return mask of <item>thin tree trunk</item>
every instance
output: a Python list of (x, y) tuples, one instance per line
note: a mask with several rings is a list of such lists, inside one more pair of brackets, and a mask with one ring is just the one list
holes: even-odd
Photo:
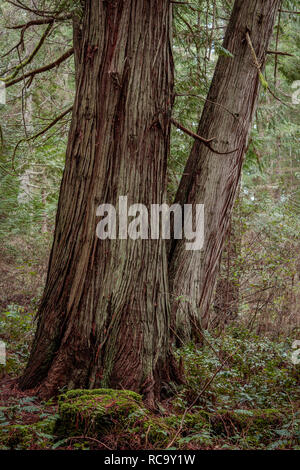
[(95, 388), (99, 386), (130, 389), (142, 393), (152, 407), (164, 384), (176, 379), (176, 368), (169, 352), (169, 311), (167, 261), (163, 240), (99, 240), (96, 236), (96, 209), (99, 204), (110, 203), (117, 206), (119, 196), (128, 196), (128, 204), (141, 203), (147, 205), (163, 202), (169, 141), (169, 116), (173, 101), (173, 66), (170, 42), (170, 4), (168, 0), (140, 0), (108, 1), (86, 0), (82, 30), (77, 23), (75, 34), (75, 61), (78, 68), (76, 77), (77, 89), (67, 151), (66, 164), (61, 187), (54, 239), (50, 260), (47, 281), (38, 316), (38, 326), (29, 362), (20, 383), (23, 389), (39, 386), (40, 395), (51, 396), (62, 386)]
[(254, 63), (253, 55), (246, 39), (246, 33), (249, 33), (259, 63), (263, 68), (276, 14), (280, 0), (262, 0), (252, 1), (236, 0), (225, 36), (223, 46), (233, 54), (234, 58), (219, 56), (212, 83), (199, 125), (198, 134), (206, 138), (214, 138), (213, 147), (222, 152), (238, 149), (234, 152), (226, 155), (215, 154), (200, 142), (195, 141), (184, 171), (184, 173), (174, 202), (181, 203), (205, 204), (205, 243), (202, 251), (185, 251), (185, 240), (173, 240), (169, 256), (170, 288), (174, 300), (172, 310), (179, 336), (188, 340), (191, 336), (194, 323), (205, 322), (214, 287), (224, 240), (226, 234), (237, 189), (239, 183), (243, 158), (247, 147), (248, 135), (256, 107), (260, 83), (258, 70)]

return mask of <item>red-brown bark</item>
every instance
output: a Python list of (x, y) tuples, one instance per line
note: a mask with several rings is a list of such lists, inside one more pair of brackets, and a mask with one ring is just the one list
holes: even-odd
[(96, 209), (99, 204), (110, 203), (117, 206), (119, 196), (128, 195), (128, 205), (137, 202), (147, 205), (163, 202), (170, 129), (169, 117), (173, 101), (173, 66), (170, 41), (170, 4), (168, 0), (130, 0), (108, 1), (86, 0), (82, 29), (76, 22), (74, 38), (77, 89), (68, 144), (65, 168), (60, 193), (55, 232), (46, 285), (38, 315), (38, 326), (29, 362), (20, 383), (23, 389), (39, 386), (40, 395), (47, 396), (55, 394), (61, 387), (76, 388), (112, 387), (129, 389), (142, 393), (152, 407), (163, 387), (176, 377), (176, 368), (169, 352), (169, 306), (166, 253), (163, 240), (99, 240), (96, 236)]
[(221, 254), (241, 173), (242, 164), (247, 144), (253, 116), (256, 108), (260, 85), (258, 70), (254, 62), (252, 53), (246, 38), (248, 32), (259, 64), (264, 67), (268, 46), (280, 0), (260, 0), (252, 1), (236, 0), (226, 32), (223, 47), (232, 53), (233, 57), (219, 56), (212, 82), (198, 128), (197, 134), (207, 139), (214, 138), (213, 147), (220, 151), (238, 150), (227, 155), (221, 155), (214, 153), (201, 142), (195, 141), (186, 165), (175, 200), (178, 204), (205, 204), (205, 243), (202, 251), (185, 251), (185, 240), (173, 240), (169, 257), (170, 287), (174, 301), (172, 309), (177, 331), (181, 339), (189, 340), (193, 331), (205, 324), (213, 292)]

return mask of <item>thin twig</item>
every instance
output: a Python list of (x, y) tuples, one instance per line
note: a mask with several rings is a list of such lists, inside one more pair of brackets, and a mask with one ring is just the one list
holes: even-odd
[(194, 97), (202, 99), (202, 100), (216, 105), (220, 107), (229, 113), (233, 117), (238, 120), (238, 119), (237, 115), (224, 106), (219, 103), (208, 99), (200, 95), (187, 93), (188, 94), (182, 93), (175, 93), (175, 97)]
[(265, 82), (265, 86), (267, 90), (276, 100), (288, 107), (291, 108), (288, 104), (284, 102), (277, 96), (275, 94), (270, 88), (261, 71), (261, 66), (258, 61), (250, 36), (248, 30), (246, 33), (246, 39), (250, 49), (253, 58), (254, 64), (257, 69), (259, 75), (261, 79)]
[(29, 138), (25, 139), (21, 139), (16, 145), (13, 152), (12, 161), (12, 169), (15, 171), (14, 165), (15, 157), (18, 148), (20, 144), (24, 142), (28, 142), (36, 139), (47, 132), (49, 130), (66, 115), (72, 111), (73, 107), (74, 106), (71, 106), (61, 114), (54, 119), (49, 125), (39, 132), (33, 136)]
[(18, 8), (20, 8), (26, 11), (28, 11), (37, 15), (38, 16), (50, 18), (55, 19), (55, 17), (63, 10), (53, 11), (47, 10), (33, 9), (29, 7), (23, 3), (19, 0), (14, 1), (12, 0), (7, 0), (7, 2)]
[(172, 118), (171, 119), (171, 123), (176, 127), (191, 137), (201, 142), (214, 153), (221, 155), (230, 154), (235, 152), (239, 149), (237, 148), (231, 151), (225, 152), (220, 152), (212, 148), (210, 144), (214, 139), (215, 141), (215, 137), (210, 139), (206, 139), (199, 135), (186, 128), (181, 124), (177, 121)]
[[(275, 50), (278, 51), (279, 36), (279, 32), (281, 19), (281, 11), (279, 10), (278, 20), (277, 27), (276, 35)], [(277, 75), (278, 61), (278, 54), (276, 54), (275, 57), (274, 75), (274, 79), (275, 87), (276, 88)], [(282, 0), (281, 1), (280, 6), (282, 5)]]
[(279, 51), (268, 50), (267, 53), (268, 54), (270, 54), (286, 56), (294, 57), (294, 54), (289, 53), (285, 52)]
[(299, 15), (300, 13), (300, 11), (296, 11), (286, 10), (279, 9), (278, 11), (283, 13), (294, 14)]
[(29, 22), (22, 24), (7, 27), (7, 29), (13, 29), (11, 30), (22, 29), (27, 29), (32, 26), (37, 25), (48, 24), (54, 21), (64, 21), (72, 18), (72, 15), (65, 15), (67, 16), (52, 18), (43, 18), (29, 21)]
[(100, 441), (94, 438), (86, 436), (76, 436), (74, 437), (70, 437), (66, 439), (69, 440), (74, 440), (79, 439), (90, 440), (95, 442), (99, 444), (104, 446), (105, 448), (109, 450), (113, 450), (113, 449), (107, 446), (107, 445)]

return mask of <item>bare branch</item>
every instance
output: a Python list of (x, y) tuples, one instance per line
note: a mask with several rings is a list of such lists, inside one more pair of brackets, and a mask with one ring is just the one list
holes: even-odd
[(191, 10), (196, 11), (197, 11), (195, 7), (194, 9), (194, 4), (187, 2), (183, 2), (170, 0), (170, 3), (175, 5), (182, 6), (187, 5)]
[[(14, 72), (8, 77), (2, 78), (1, 80), (8, 83), (12, 81), (12, 80), (18, 73), (21, 70), (32, 61), (42, 46), (45, 41), (51, 30), (53, 25), (53, 21), (51, 21), (51, 22), (47, 27), (42, 36), (39, 42), (31, 54), (23, 61), (18, 64), (15, 68)], [(19, 81), (23, 79), (23, 77), (21, 77)]]
[(54, 11), (44, 10), (34, 9), (29, 7), (19, 0), (14, 1), (12, 0), (7, 0), (7, 2), (18, 8), (20, 8), (24, 10), (35, 14), (38, 16), (42, 17), (46, 17), (54, 19), (62, 11)]
[(26, 142), (32, 141), (36, 139), (47, 132), (49, 130), (69, 113), (73, 110), (73, 105), (70, 107), (61, 114), (54, 119), (51, 123), (39, 132), (36, 134), (28, 138), (22, 139), (17, 143), (14, 149), (12, 159), (12, 168), (15, 172), (14, 164), (16, 153), (18, 148), (21, 143)]
[(172, 118), (171, 117), (171, 121), (173, 125), (184, 132), (188, 135), (200, 141), (205, 144), (208, 144), (214, 140), (216, 138), (206, 139), (202, 137), (190, 130), (186, 128), (181, 124), (177, 121)]
[(278, 11), (283, 13), (294, 14), (299, 15), (300, 13), (300, 11), (285, 10), (279, 9)]
[[(279, 35), (281, 19), (281, 11), (279, 11), (277, 26), (276, 36), (275, 49), (277, 51), (278, 51), (279, 39)], [(275, 57), (274, 74), (274, 79), (275, 87), (276, 89), (277, 77), (278, 59), (278, 55), (276, 53)], [(281, 0), (280, 4), (280, 8), (282, 5), (282, 0)]]
[[(1, 56), (1, 58), (5, 58), (7, 56), (13, 51), (16, 49), (17, 49), (21, 46), (23, 42), (22, 37), (17, 44), (11, 48), (11, 49)], [(14, 68), (12, 67), (5, 72), (8, 72)]]
[(181, 124), (172, 118), (171, 119), (171, 123), (176, 127), (191, 137), (201, 142), (214, 153), (221, 155), (225, 155), (230, 154), (235, 152), (239, 149), (238, 148), (231, 151), (225, 152), (220, 152), (212, 148), (210, 144), (214, 139), (215, 141), (215, 137), (210, 139), (206, 139), (186, 128)]
[(10, 54), (13, 50), (18, 48), (18, 47), (24, 43), (24, 36), (27, 29), (32, 26), (37, 25), (48, 24), (53, 23), (56, 21), (63, 21), (71, 18), (73, 16), (69, 15), (67, 15), (63, 17), (58, 17), (54, 19), (52, 18), (47, 18), (32, 20), (27, 23), (24, 24), (7, 27), (5, 28), (12, 30), (14, 30), (21, 29), (20, 38), (19, 42), (3, 55), (1, 57), (3, 58)]
[(29, 77), (30, 77), (30, 84), (35, 75), (39, 74), (52, 69), (58, 66), (63, 62), (73, 55), (74, 51), (74, 48), (71, 48), (67, 51), (60, 57), (55, 61), (51, 63), (26, 73), (21, 77), (17, 78), (6, 83), (6, 88), (7, 88)]
[(187, 93), (188, 94), (180, 93), (175, 93), (175, 97), (191, 97), (200, 98), (201, 100), (206, 101), (213, 104), (218, 106), (222, 108), (226, 111), (236, 119), (238, 119), (238, 116), (227, 108), (219, 103), (208, 99), (202, 96), (197, 94), (193, 94)]
[(294, 57), (294, 55), (286, 52), (278, 51), (269, 50), (268, 49), (267, 54), (274, 54), (278, 55), (287, 56)]
[(248, 30), (246, 33), (246, 39), (250, 49), (254, 61), (254, 65), (257, 69), (259, 75), (260, 81), (263, 81), (266, 89), (276, 100), (288, 107), (291, 108), (288, 104), (284, 102), (277, 96), (275, 94), (270, 88), (263, 75), (261, 71), (261, 66), (258, 61), (252, 42)]
[(7, 27), (7, 29), (13, 29), (11, 30), (22, 29), (26, 29), (32, 26), (37, 25), (48, 24), (55, 21), (64, 21), (72, 18), (72, 15), (65, 15), (67, 16), (52, 18), (44, 18), (40, 19), (32, 20), (26, 23), (18, 25)]

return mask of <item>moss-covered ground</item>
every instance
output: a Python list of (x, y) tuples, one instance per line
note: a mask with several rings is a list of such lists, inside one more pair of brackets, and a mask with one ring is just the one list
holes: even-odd
[[(187, 382), (180, 387), (175, 395), (166, 397), (157, 406), (156, 413), (145, 408), (142, 396), (130, 391), (105, 389), (62, 391), (58, 399), (42, 402), (33, 393), (29, 396), (19, 391), (14, 381), (24, 366), (27, 356), (28, 346), (18, 337), (17, 330), (22, 331), (30, 339), (30, 325), (22, 318), (22, 323), (16, 324), (17, 314), (13, 314), (13, 330), (8, 343), (8, 361), (5, 367), (1, 366), (0, 395), (0, 449), (141, 449), (300, 449), (300, 421), (299, 366), (291, 361), (291, 341), (261, 338), (243, 329), (231, 328), (220, 339), (205, 333), (205, 342), (201, 347), (191, 344), (176, 351), (178, 358), (182, 358)], [(2, 317), (0, 321), (6, 324), (8, 332), (11, 319)]]

